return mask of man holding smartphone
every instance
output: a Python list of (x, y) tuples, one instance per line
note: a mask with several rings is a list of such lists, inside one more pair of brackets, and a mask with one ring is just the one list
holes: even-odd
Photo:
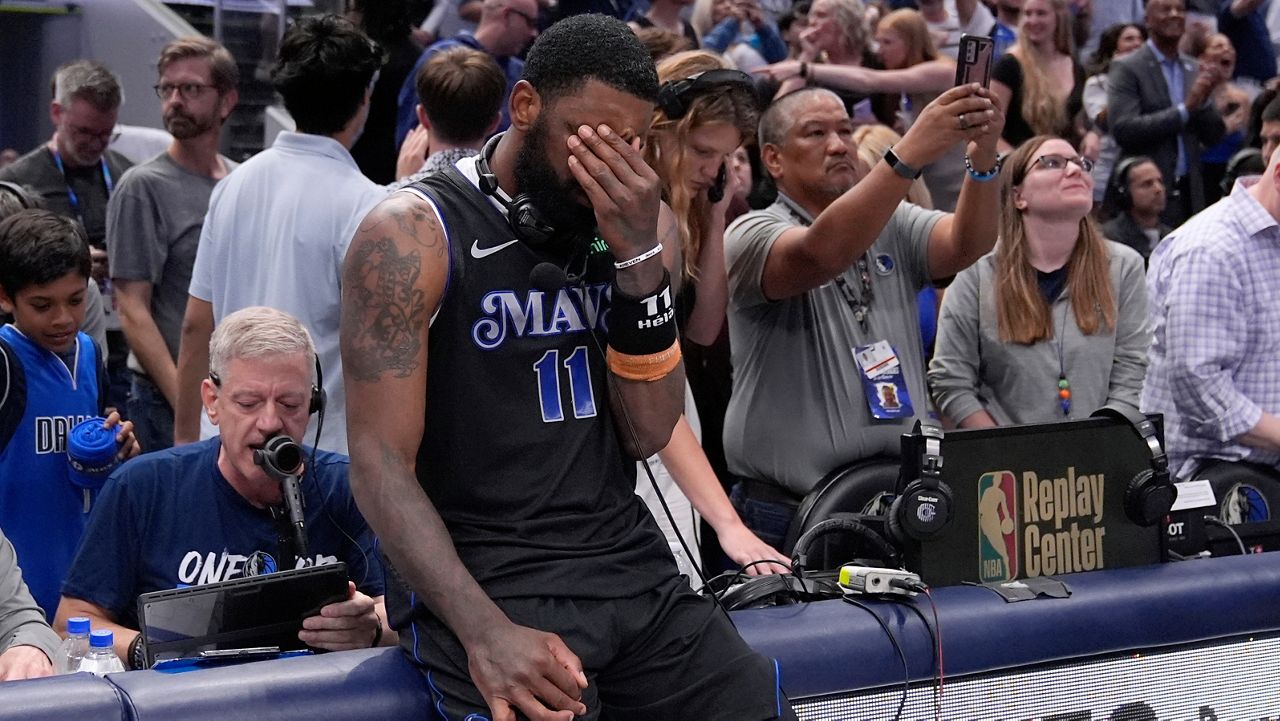
[[(906, 135), (872, 169), (858, 168), (850, 118), (836, 95), (814, 87), (785, 96), (766, 111), (759, 126), (762, 162), (779, 187), (779, 198), (771, 207), (745, 215), (728, 228), (725, 240), (730, 292), (729, 319), (733, 347), (734, 387), (725, 421), (725, 449), (729, 470), (739, 478), (731, 497), (748, 526), (766, 543), (781, 544), (799, 501), (832, 469), (875, 455), (898, 456), (900, 437), (928, 409), (923, 346), (917, 318), (916, 294), (933, 281), (951, 277), (993, 248), (998, 229), (1000, 161), (995, 148), (1004, 120), (989, 91), (975, 83), (950, 89), (924, 108)], [(928, 211), (902, 201), (919, 170), (965, 142), (967, 172), (955, 214)]]

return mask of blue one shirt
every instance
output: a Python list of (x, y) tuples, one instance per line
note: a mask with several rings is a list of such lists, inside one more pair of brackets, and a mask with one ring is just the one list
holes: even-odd
[[(136, 599), (141, 593), (263, 574), (276, 569), (279, 552), (275, 522), (269, 510), (254, 507), (227, 482), (216, 465), (221, 440), (215, 439), (139, 456), (113, 473), (103, 490), (62, 590), (63, 595), (89, 601), (109, 611), (125, 626), (137, 628)], [(351, 578), (362, 592), (375, 598), (384, 594), (384, 578), (374, 536), (353, 502), (347, 479), (348, 457), (328, 452), (317, 453), (315, 473), (308, 472), (302, 482), (310, 560), (316, 566), (345, 560)]]
[(99, 413), (98, 350), (87, 334), (79, 333), (69, 362), (33, 342), (11, 324), (0, 328), (7, 352), (0, 348), (0, 527), (13, 544), (28, 587), (49, 620), (53, 618), (59, 599), (59, 589), (70, 565), (85, 526), (86, 511), (83, 491), (70, 483), (64, 439), (70, 427)]

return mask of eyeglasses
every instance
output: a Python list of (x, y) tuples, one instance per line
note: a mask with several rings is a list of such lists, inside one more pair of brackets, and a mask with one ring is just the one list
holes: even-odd
[(72, 125), (68, 125), (69, 134), (79, 139), (92, 140), (97, 140), (105, 143), (109, 143), (115, 139), (116, 135), (114, 126), (104, 130), (100, 130)]
[(1035, 162), (1045, 169), (1052, 170), (1065, 170), (1068, 163), (1074, 163), (1086, 173), (1091, 172), (1094, 166), (1094, 162), (1086, 157), (1080, 156), (1069, 157), (1056, 154), (1046, 154), (1035, 159)]
[(210, 84), (190, 83), (182, 83), (180, 84), (162, 84), (154, 86), (157, 97), (163, 100), (167, 100), (176, 89), (184, 100), (191, 100), (199, 96), (207, 89), (216, 87)]

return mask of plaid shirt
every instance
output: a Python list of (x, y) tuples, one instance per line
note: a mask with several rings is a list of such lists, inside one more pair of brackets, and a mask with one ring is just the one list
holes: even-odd
[(1164, 413), (1170, 470), (1176, 477), (1187, 478), (1202, 459), (1246, 460), (1272, 466), (1280, 465), (1280, 455), (1244, 445), (1235, 440), (1258, 424), (1264, 412), (1280, 415), (1280, 224), (1247, 190), (1256, 180), (1239, 181), (1231, 195), (1200, 213), (1166, 238), (1151, 255), (1148, 282), (1154, 339), (1141, 401), (1143, 411)]

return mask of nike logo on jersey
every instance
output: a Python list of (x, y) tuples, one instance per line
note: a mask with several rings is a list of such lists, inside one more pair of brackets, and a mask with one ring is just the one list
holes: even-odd
[(494, 246), (486, 248), (480, 248), (478, 240), (473, 241), (470, 251), (473, 258), (481, 259), (498, 252), (507, 247), (518, 242), (518, 239), (514, 239), (507, 242)]

